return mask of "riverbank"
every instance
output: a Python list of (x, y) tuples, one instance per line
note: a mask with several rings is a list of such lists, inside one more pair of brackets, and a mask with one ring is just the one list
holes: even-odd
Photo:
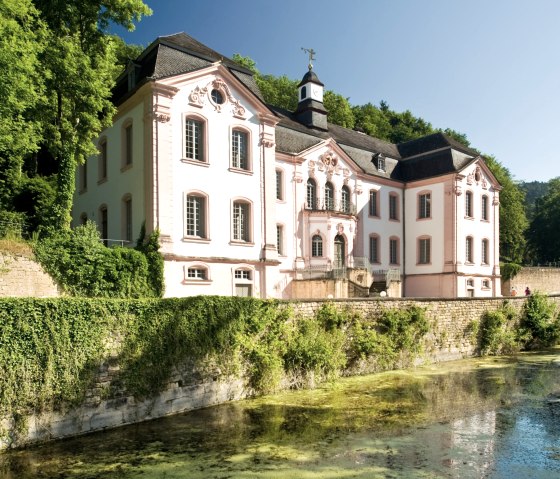
[(560, 381), (558, 360), (560, 349), (505, 357), (472, 358), (405, 370), (341, 379), (313, 390), (290, 391), (255, 399), (229, 403), (183, 414), (18, 451), (9, 451), (0, 456), (0, 476), (4, 479), (33, 479), (37, 477), (64, 477), (68, 479), (131, 479), (141, 477), (147, 479), (206, 479), (211, 478), (261, 479), (291, 478), (324, 479), (328, 477), (407, 478), (448, 477), (497, 479), (506, 477), (514, 479), (557, 477), (560, 472), (560, 437), (558, 424)]
[[(476, 355), (479, 346), (478, 326), (484, 313), (503, 308), (504, 299), (311, 301), (293, 303), (225, 298), (200, 297), (177, 300), (124, 301), (67, 299), (45, 300), (5, 300), (0, 303), (5, 370), (14, 376), (11, 383), (1, 391), (3, 412), (1, 448), (15, 447), (93, 432), (250, 397), (276, 389), (313, 385), (340, 375), (353, 375), (416, 364), (426, 364)], [(514, 298), (507, 302), (513, 310), (520, 311), (526, 299)], [(6, 411), (7, 400), (15, 405)], [(560, 305), (560, 296), (550, 300)]]

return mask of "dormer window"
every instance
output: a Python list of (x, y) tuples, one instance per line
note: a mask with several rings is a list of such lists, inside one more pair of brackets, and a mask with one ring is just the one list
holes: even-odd
[(386, 171), (385, 158), (381, 153), (375, 154), (372, 160), (373, 163), (376, 167), (379, 172), (384, 172)]

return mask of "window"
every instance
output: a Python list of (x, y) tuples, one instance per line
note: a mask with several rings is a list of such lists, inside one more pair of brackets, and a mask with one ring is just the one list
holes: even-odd
[(213, 102), (219, 105), (223, 104), (224, 102), (224, 97), (221, 91), (217, 89), (213, 89), (211, 92), (211, 98)]
[(394, 238), (390, 238), (389, 248), (390, 264), (398, 264), (399, 262), (398, 247), (398, 239)]
[(481, 201), (481, 216), (482, 220), (487, 221), (488, 221), (489, 216), (488, 215), (488, 196), (484, 195), (483, 194)]
[(418, 241), (418, 264), (430, 264), (431, 260), (431, 238), (420, 238)]
[(474, 297), (474, 279), (467, 279), (466, 282), (467, 289), (466, 292), (467, 297)]
[(283, 172), (280, 170), (276, 170), (276, 199), (279, 200), (283, 200)]
[(124, 167), (132, 165), (133, 161), (133, 134), (132, 123), (130, 123), (124, 127)]
[(205, 268), (197, 266), (198, 267), (192, 267), (188, 268), (187, 273), (187, 279), (192, 280), (206, 280), (207, 278), (207, 271)]
[(233, 241), (239, 241), (248, 242), (251, 240), (250, 231), (250, 206), (248, 203), (240, 202), (234, 202), (233, 207)]
[(87, 224), (88, 218), (86, 213), (85, 212), (80, 215), (80, 225), (83, 225)]
[(350, 195), (350, 191), (348, 187), (346, 185), (342, 187), (341, 194), (341, 202), (342, 212), (349, 214), (351, 211)]
[(488, 255), (489, 249), (488, 247), (489, 243), (487, 239), (483, 239), (481, 245), (481, 260), (482, 264), (486, 265), (489, 264)]
[(99, 181), (103, 180), (107, 178), (107, 142), (108, 141), (104, 140), (99, 143), (99, 157), (98, 179)]
[(277, 241), (276, 246), (277, 244), (277, 250), (279, 255), (284, 255), (283, 234), (283, 226), (281, 225), (277, 225)]
[(248, 135), (246, 132), (238, 130), (232, 130), (231, 147), (232, 167), (238, 169), (249, 170), (248, 140)]
[(104, 205), (100, 207), (99, 211), (101, 234), (102, 239), (105, 246), (108, 246), (108, 212), (107, 207)]
[(235, 289), (235, 296), (248, 297), (252, 296), (252, 271), (245, 269), (238, 269), (234, 271)]
[(386, 172), (386, 168), (385, 157), (380, 153), (379, 153), (374, 156), (374, 163), (376, 166), (378, 171), (382, 172)]
[(369, 197), (369, 215), (371, 216), (378, 217), (378, 200), (379, 194), (378, 196), (378, 191), (374, 190), (370, 190)]
[(306, 86), (302, 86), (301, 90), (300, 91), (300, 99), (303, 100), (307, 95)]
[(398, 197), (396, 194), (392, 193), (389, 196), (389, 219), (393, 220), (397, 220), (399, 219), (398, 212)]
[(473, 263), (473, 239), (472, 237), (468, 237), (466, 238), (465, 251), (465, 259), (466, 263)]
[(490, 280), (486, 279), (483, 279), (482, 282), (482, 288), (485, 289), (490, 289)]
[(370, 263), (379, 263), (379, 237), (377, 236), (370, 236), (369, 241), (369, 257)]
[(251, 280), (251, 271), (247, 270), (236, 270), (235, 273), (235, 277), (236, 279), (240, 279)]
[(205, 161), (203, 145), (204, 139), (204, 122), (194, 119), (188, 117), (185, 121), (185, 158), (202, 162)]
[(207, 238), (206, 223), (206, 197), (199, 194), (187, 194), (185, 201), (185, 236), (201, 238)]
[(88, 181), (87, 174), (88, 161), (89, 160), (85, 159), (83, 165), (82, 163), (79, 167), (79, 192), (83, 192), (87, 190), (87, 179)]
[(316, 209), (316, 184), (314, 180), (310, 178), (307, 181), (307, 196), (306, 200), (308, 209)]
[(431, 193), (424, 193), (419, 195), (419, 212), (418, 216), (420, 219), (431, 218)]
[(123, 211), (122, 209), (123, 215), (123, 235), (124, 239), (128, 242), (132, 242), (132, 199), (129, 195), (123, 199)]
[(472, 192), (468, 191), (466, 192), (465, 201), (465, 216), (471, 218), (472, 218), (473, 214), (472, 205)]
[(325, 195), (324, 199), (325, 205), (325, 209), (329, 210), (333, 210), (334, 208), (334, 189), (332, 183), (328, 182), (325, 185)]
[(319, 235), (314, 235), (312, 238), (312, 257), (322, 257), (323, 255), (323, 244), (322, 237)]

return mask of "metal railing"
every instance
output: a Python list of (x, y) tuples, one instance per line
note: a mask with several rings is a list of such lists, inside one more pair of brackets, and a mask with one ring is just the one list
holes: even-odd
[(305, 209), (312, 211), (322, 211), (320, 212), (329, 211), (349, 215), (357, 215), (357, 210), (356, 205), (349, 201), (340, 201), (330, 200), (322, 198), (317, 198), (312, 202), (306, 201), (305, 205)]
[(107, 239), (102, 238), (100, 240), (104, 245), (108, 247), (115, 246), (119, 246), (123, 247), (131, 244), (132, 242), (127, 240)]

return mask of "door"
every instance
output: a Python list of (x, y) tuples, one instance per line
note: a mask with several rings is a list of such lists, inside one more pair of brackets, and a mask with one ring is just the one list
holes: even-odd
[(345, 264), (345, 239), (340, 235), (336, 235), (334, 242), (334, 269), (340, 269), (344, 268)]

